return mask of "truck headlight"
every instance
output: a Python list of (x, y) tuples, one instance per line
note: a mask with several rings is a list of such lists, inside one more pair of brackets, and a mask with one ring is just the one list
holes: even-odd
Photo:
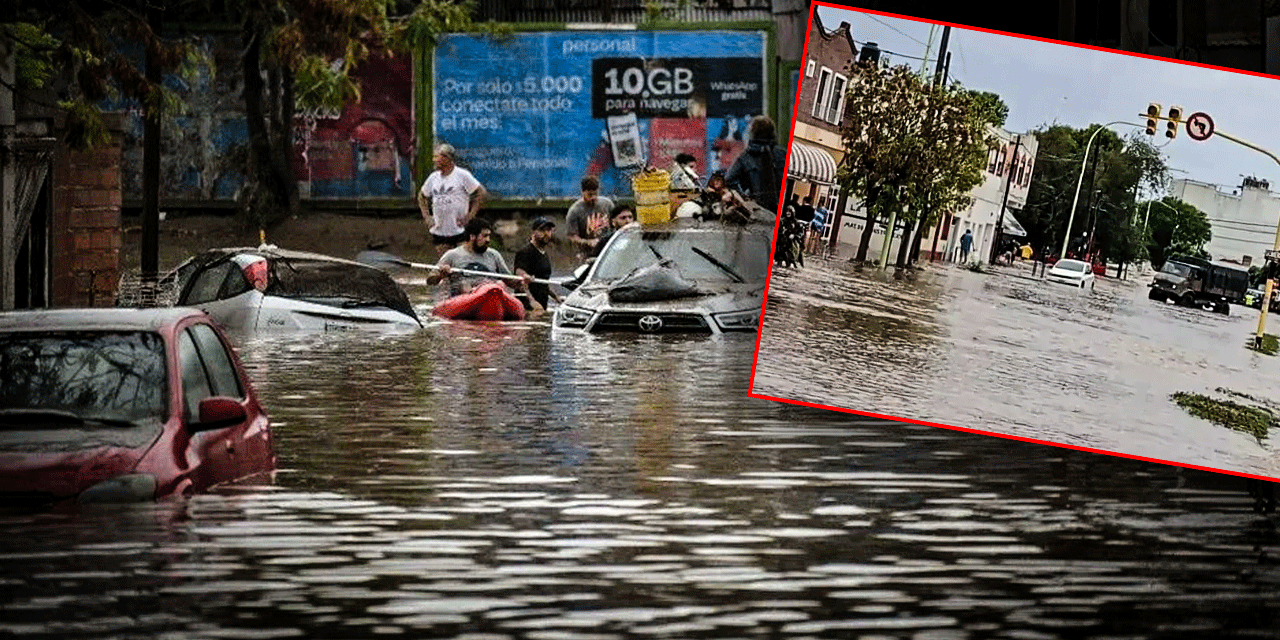
[(723, 331), (732, 331), (757, 330), (760, 322), (760, 309), (752, 309), (752, 310), (715, 314), (712, 316)]
[(581, 328), (586, 326), (595, 314), (591, 311), (561, 304), (558, 308), (557, 313), (558, 326), (566, 328)]

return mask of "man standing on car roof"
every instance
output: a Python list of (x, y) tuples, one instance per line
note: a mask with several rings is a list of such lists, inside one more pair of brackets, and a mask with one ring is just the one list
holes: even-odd
[[(549, 219), (540, 217), (531, 223), (531, 233), (530, 242), (515, 254), (514, 265), (516, 275), (527, 276), (544, 280), (550, 278), (552, 273), (552, 265), (545, 249), (551, 244), (555, 231), (555, 223)], [(529, 283), (529, 296), (522, 298), (527, 311), (546, 311), (550, 299), (555, 299), (559, 304), (561, 300), (560, 296), (551, 291), (548, 285), (540, 283)]]
[(486, 188), (466, 169), (456, 166), (456, 151), (451, 145), (442, 144), (436, 147), (433, 158), (436, 168), (423, 183), (417, 199), (424, 220), (428, 225), (438, 257), (447, 249), (451, 249), (466, 241), (468, 236), (463, 232), (463, 226), (473, 219), (487, 195)]
[(588, 175), (580, 181), (581, 197), (571, 204), (566, 215), (566, 237), (572, 245), (582, 252), (588, 252), (595, 244), (595, 240), (599, 232), (606, 224), (606, 218), (614, 204), (610, 198), (599, 196), (600, 183), (597, 177)]
[[(450, 282), (450, 296), (456, 296), (469, 292), (483, 278), (479, 276), (453, 276), (451, 271), (455, 268), (512, 275), (499, 251), (488, 246), (493, 229), (489, 222), (481, 218), (472, 218), (466, 223), (465, 234), (468, 239), (465, 243), (451, 249), (440, 258), (437, 271), (432, 273), (427, 279), (428, 284), (433, 286), (448, 278)], [(522, 282), (512, 288), (523, 291), (528, 289), (529, 280), (533, 277), (524, 273)]]
[(726, 182), (728, 186), (776, 215), (782, 188), (785, 180), (783, 173), (785, 168), (786, 152), (776, 144), (776, 128), (771, 118), (761, 115), (753, 118), (749, 126), (749, 141), (747, 149), (739, 155), (726, 174)]
[(635, 221), (635, 210), (633, 206), (625, 202), (620, 202), (614, 206), (610, 213), (609, 221), (610, 225), (601, 235), (591, 253), (592, 258), (598, 257), (614, 232), (623, 227)]

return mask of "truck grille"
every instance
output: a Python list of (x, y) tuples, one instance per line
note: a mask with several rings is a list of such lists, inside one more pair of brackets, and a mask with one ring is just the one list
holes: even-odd
[[(606, 312), (601, 315), (594, 327), (594, 331), (633, 331), (645, 333), (661, 333), (690, 332), (711, 333), (712, 331), (703, 317), (695, 314), (679, 313)], [(661, 320), (661, 326), (654, 330), (652, 318)], [(648, 322), (641, 322), (648, 318)]]

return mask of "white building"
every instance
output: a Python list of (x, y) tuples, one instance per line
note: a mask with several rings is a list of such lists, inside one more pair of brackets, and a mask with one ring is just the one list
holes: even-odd
[[(968, 262), (984, 262), (989, 258), (1002, 205), (1005, 201), (1007, 184), (1007, 203), (1003, 218), (1004, 235), (1021, 238), (1027, 234), (1016, 217), (1026, 202), (1039, 143), (1033, 134), (1017, 134), (991, 126), (988, 131), (1000, 141), (990, 152), (983, 180), (971, 193), (970, 206), (959, 211), (943, 215), (934, 228), (927, 231), (921, 240), (920, 255), (922, 259), (936, 258), (954, 261), (960, 260), (960, 238), (967, 229), (974, 237)], [(841, 253), (855, 252), (865, 226), (865, 210), (850, 208), (842, 218), (838, 239), (841, 245), (847, 245)], [(877, 256), (884, 240), (885, 225), (882, 220), (875, 225), (868, 257)], [(900, 228), (895, 231), (891, 256), (895, 256), (904, 231)]]
[[(1006, 237), (1024, 238), (1026, 232), (1016, 217), (1026, 202), (1039, 143), (1034, 135), (1013, 133), (991, 126), (988, 130), (1000, 140), (999, 145), (990, 152), (983, 182), (971, 192), (971, 206), (942, 219), (939, 224), (941, 258), (954, 261), (959, 260), (960, 239), (966, 230), (971, 230), (974, 239), (969, 258), (969, 262), (985, 262), (991, 254), (997, 222), (1001, 220), (1001, 207), (1005, 207), (1003, 218), (1003, 229)], [(922, 245), (922, 256), (926, 247)]]
[(1211, 225), (1211, 239), (1204, 249), (1216, 260), (1228, 260), (1246, 265), (1263, 260), (1266, 251), (1273, 247), (1280, 214), (1280, 195), (1270, 191), (1268, 182), (1246, 177), (1240, 186), (1229, 191), (1217, 185), (1185, 179), (1174, 180), (1170, 195), (1204, 211)]

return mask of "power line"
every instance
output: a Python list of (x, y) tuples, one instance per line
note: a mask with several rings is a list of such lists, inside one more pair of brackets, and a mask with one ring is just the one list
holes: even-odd
[(892, 25), (885, 22), (870, 14), (862, 14), (866, 17), (916, 42), (927, 47), (929, 45), (902, 31)]
[(1232, 224), (1263, 227), (1265, 229), (1272, 231), (1276, 228), (1276, 223), (1259, 223), (1235, 220), (1216, 218), (1206, 218), (1211, 221), (1221, 222), (1227, 224)]

